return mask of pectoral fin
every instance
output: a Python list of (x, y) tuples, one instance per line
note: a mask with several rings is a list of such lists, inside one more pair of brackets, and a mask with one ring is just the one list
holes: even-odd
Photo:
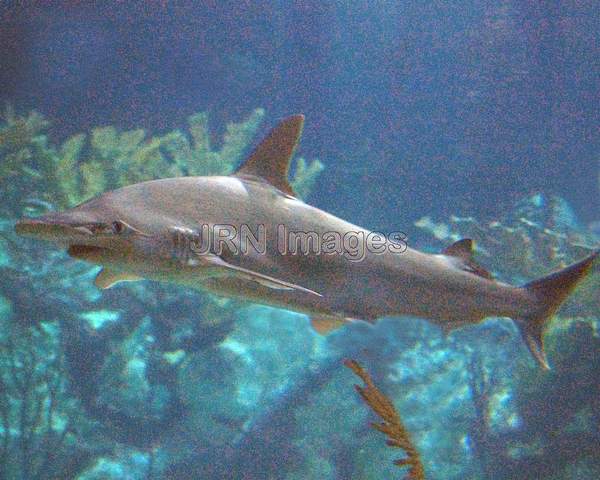
[(445, 336), (447, 337), (453, 330), (462, 328), (462, 327), (476, 322), (477, 321), (482, 319), (478, 318), (473, 322), (463, 321), (450, 321), (439, 324)]
[(111, 287), (120, 282), (127, 281), (136, 281), (143, 280), (143, 278), (136, 275), (112, 270), (105, 268), (100, 271), (96, 277), (94, 282), (97, 287), (101, 289), (106, 289)]
[(229, 275), (234, 275), (254, 281), (266, 287), (277, 290), (282, 290), (297, 291), (307, 293), (321, 297), (322, 295), (314, 291), (298, 285), (288, 282), (251, 270), (228, 263), (220, 257), (216, 255), (208, 255), (204, 257), (205, 262), (219, 270), (222, 274)]

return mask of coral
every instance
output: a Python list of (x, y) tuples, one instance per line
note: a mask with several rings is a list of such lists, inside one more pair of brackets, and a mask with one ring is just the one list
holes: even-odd
[(520, 452), (520, 458), (516, 458), (522, 470), (523, 464), (527, 464), (530, 471), (546, 473), (564, 468), (569, 464), (590, 455), (598, 460), (598, 443), (600, 439), (600, 347), (597, 318), (577, 318), (569, 321), (563, 321), (561, 329), (554, 329), (547, 337), (548, 349), (555, 359), (553, 369), (544, 373), (537, 372), (528, 365), (522, 365), (515, 374), (519, 380), (516, 391), (516, 398), (525, 428), (522, 432), (521, 443), (526, 446), (538, 443), (537, 452)]
[(172, 132), (160, 138), (162, 146), (169, 155), (174, 165), (174, 170), (156, 175), (162, 177), (188, 175), (229, 175), (241, 161), (243, 156), (256, 133), (264, 117), (264, 109), (256, 109), (243, 123), (228, 123), (221, 148), (213, 151), (208, 128), (208, 116), (205, 112), (189, 116), (188, 123), (191, 142), (185, 134), (179, 131)]
[[(49, 124), (38, 112), (31, 112), (25, 117), (18, 116), (12, 108), (8, 107), (3, 116), (4, 124), (0, 132), (0, 147), (4, 151), (18, 151), (26, 147), (33, 142), (34, 138), (40, 134)], [(9, 157), (6, 162), (2, 163), (2, 171), (9, 171), (20, 163), (13, 160), (18, 160), (18, 157)]]
[(57, 338), (55, 325), (49, 324), (40, 325), (36, 328), (23, 328), (13, 324), (8, 328), (0, 343), (0, 478), (15, 478), (40, 479), (55, 478), (73, 478), (89, 464), (95, 454), (80, 437), (81, 422), (76, 421), (80, 414), (77, 403), (66, 394), (66, 377), (63, 371), (63, 359)]
[(353, 360), (345, 360), (344, 364), (354, 372), (365, 383), (364, 387), (356, 385), (355, 387), (357, 391), (370, 408), (384, 421), (380, 423), (372, 423), (373, 428), (383, 433), (388, 437), (387, 444), (392, 447), (404, 450), (407, 456), (406, 458), (397, 460), (394, 463), (399, 466), (405, 466), (409, 467), (408, 473), (406, 478), (410, 480), (425, 480), (424, 470), (418, 452), (411, 441), (409, 433), (404, 426), (392, 402), (376, 387), (368, 373), (365, 371), (359, 363)]
[(307, 196), (312, 189), (317, 178), (320, 172), (324, 170), (324, 165), (318, 160), (313, 160), (309, 165), (304, 158), (299, 157), (290, 183), (294, 191), (299, 197), (304, 198)]
[[(164, 459), (153, 468), (158, 472), (174, 460), (172, 453), (184, 451), (179, 444), (171, 450), (164, 442), (193, 417), (179, 397), (179, 378), (194, 354), (208, 354), (232, 332), (239, 307), (237, 302), (185, 290), (169, 285), (144, 282), (117, 287), (100, 295), (90, 281), (98, 269), (71, 259), (53, 247), (15, 238), (11, 221), (0, 223), (1, 272), (0, 299), (6, 299), (9, 313), (0, 312), (0, 319), (11, 317), (12, 326), (2, 331), (30, 332), (1, 347), (0, 372), (2, 376), (0, 442), (11, 461), (3, 463), (2, 478), (37, 478), (42, 464), (49, 475), (64, 478), (83, 470), (95, 461), (97, 466), (87, 472), (93, 477), (101, 464), (128, 464), (104, 446), (120, 445), (122, 450), (135, 449), (143, 456), (151, 449)], [(72, 206), (104, 191), (143, 180), (184, 175), (230, 174), (242, 160), (263, 118), (265, 112), (258, 108), (242, 123), (228, 125), (221, 145), (212, 147), (206, 112), (189, 117), (188, 129), (150, 137), (142, 130), (121, 131), (110, 126), (93, 129), (90, 134), (77, 134), (58, 146), (52, 145), (46, 134), (47, 122), (37, 112), (21, 118), (9, 109), (0, 125), (0, 187), (5, 194), (0, 216), (8, 218)], [(302, 195), (307, 195), (322, 167), (321, 162), (298, 159), (292, 181)], [(75, 448), (75, 429), (86, 424), (89, 449)], [(206, 403), (215, 416), (215, 425), (222, 425), (213, 397)], [(202, 439), (215, 438), (214, 430), (194, 433)], [(52, 325), (52, 343), (44, 333), (48, 325)], [(23, 377), (33, 392), (22, 393)], [(228, 388), (222, 395), (235, 401)], [(230, 354), (223, 368), (232, 368)], [(205, 377), (206, 385), (219, 382)], [(240, 427), (232, 425), (234, 435)], [(207, 412), (198, 412), (203, 419)]]
[[(6, 366), (11, 359), (29, 367), (37, 365), (36, 375), (44, 373), (46, 361), (59, 354), (61, 361), (56, 366), (56, 373), (61, 379), (61, 395), (80, 406), (78, 415), (71, 415), (71, 411), (61, 411), (60, 421), (76, 427), (88, 421), (94, 425), (89, 431), (92, 446), (99, 443), (146, 450), (151, 447), (158, 447), (166, 436), (184, 420), (188, 419), (187, 411), (179, 401), (176, 381), (178, 366), (190, 352), (207, 349), (221, 341), (232, 328), (237, 307), (235, 303), (162, 284), (140, 283), (112, 289), (99, 295), (91, 280), (97, 268), (67, 258), (64, 254), (43, 245), (13, 241), (14, 233), (0, 231), (4, 244), (0, 244), (10, 252), (8, 264), (0, 268), (3, 279), (0, 287), (0, 322), (10, 318), (10, 326), (2, 323), (0, 341), (4, 332), (14, 333), (17, 348), (4, 350), (4, 364), (0, 364), (0, 373), (9, 372)], [(37, 358), (22, 362), (20, 353), (27, 338), (36, 345), (42, 341), (43, 351)], [(70, 458), (71, 446), (53, 462), (48, 468), (60, 470), (62, 462)], [(10, 459), (19, 459), (19, 451), (11, 446)], [(39, 335), (48, 329), (52, 325), (52, 337)], [(178, 353), (178, 361), (171, 361), (171, 352)], [(16, 472), (17, 477), (0, 476), (4, 478), (27, 478)], [(31, 385), (43, 383), (43, 375)], [(12, 394), (12, 410), (18, 398)], [(5, 377), (9, 388), (12, 377)], [(36, 459), (31, 468), (36, 468), (39, 463)], [(26, 411), (37, 410), (32, 404)], [(23, 330), (32, 336), (22, 335)], [(11, 437), (19, 438), (18, 432)]]
[[(597, 452), (599, 416), (598, 389), (598, 314), (600, 299), (597, 294), (600, 278), (596, 270), (586, 279), (560, 311), (561, 316), (553, 321), (545, 336), (548, 355), (552, 360), (553, 370), (544, 373), (532, 368), (530, 360), (514, 354), (503, 362), (488, 362), (492, 346), (484, 350), (466, 364), (467, 378), (475, 415), (469, 430), (469, 448), (477, 458), (484, 477), (505, 478), (549, 478), (558, 472), (568, 471), (570, 464), (587, 459), (597, 462)], [(481, 222), (472, 217), (451, 217), (449, 222), (439, 223), (426, 216), (415, 224), (441, 245), (463, 238), (475, 238), (477, 254), (483, 258), (481, 263), (492, 268), (496, 277), (514, 284), (521, 284), (555, 270), (587, 255), (597, 247), (598, 238), (580, 225), (570, 207), (563, 199), (537, 194), (518, 202), (512, 211), (496, 221)], [(512, 420), (502, 428), (492, 421), (498, 417), (498, 405), (492, 401), (500, 396), (512, 404)], [(488, 325), (496, 324), (494, 335), (505, 337), (497, 327), (503, 322), (488, 321)], [(503, 363), (504, 372), (497, 371)], [(468, 335), (468, 331), (462, 331), (459, 335)], [(560, 478), (571, 477), (562, 473)]]
[[(473, 217), (452, 216), (448, 223), (437, 223), (429, 217), (423, 217), (414, 224), (442, 246), (456, 241), (462, 238), (471, 238), (475, 240), (475, 250), (482, 259), (480, 263), (493, 272), (495, 277), (516, 284), (520, 284), (548, 274), (588, 255), (597, 247), (597, 240), (592, 233), (581, 228), (567, 202), (556, 196), (548, 197), (538, 194), (518, 202), (512, 212), (497, 221), (481, 222)], [(569, 304), (576, 305), (578, 314), (595, 315), (600, 307), (599, 297), (589, 291), (596, 291), (600, 283), (600, 275), (592, 273), (575, 292)]]
[(466, 365), (467, 378), (474, 416), (471, 421), (468, 432), (471, 448), (485, 478), (492, 478), (494, 474), (493, 464), (495, 457), (490, 453), (496, 449), (500, 453), (503, 447), (494, 443), (495, 439), (491, 416), (493, 410), (491, 404), (494, 391), (498, 389), (501, 378), (497, 371), (494, 376), (486, 367), (484, 357), (481, 352), (470, 351)]
[[(494, 413), (493, 394), (507, 375), (498, 376), (498, 371), (488, 372), (480, 353), (468, 363), (469, 385), (476, 414), (469, 430), (469, 443), (480, 464), (484, 478), (506, 479), (577, 478), (567, 472), (583, 462), (598, 466), (598, 450), (600, 415), (598, 371), (600, 344), (595, 328), (598, 320), (578, 319), (567, 322), (562, 330), (555, 330), (548, 335), (547, 349), (557, 360), (552, 370), (543, 372), (526, 362), (516, 362), (508, 370), (512, 372), (511, 389), (504, 393), (505, 397), (512, 396), (520, 419), (512, 428), (502, 430), (494, 427), (492, 421)], [(596, 478), (592, 475), (580, 478)]]
[[(112, 126), (94, 128), (89, 135), (79, 134), (70, 137), (59, 147), (52, 145), (45, 133), (48, 123), (40, 114), (33, 112), (25, 117), (18, 116), (11, 110), (7, 110), (0, 128), (0, 186), (6, 194), (0, 213), (12, 217), (35, 212), (39, 209), (72, 207), (107, 190), (150, 179), (194, 175), (226, 175), (232, 173), (241, 162), (264, 117), (264, 109), (256, 109), (242, 122), (228, 124), (220, 147), (213, 148), (208, 126), (208, 113), (199, 113), (188, 117), (188, 134), (179, 130), (156, 136), (148, 136), (144, 129), (121, 131)], [(305, 197), (324, 167), (317, 159), (309, 163), (299, 157), (292, 181), (300, 196)]]

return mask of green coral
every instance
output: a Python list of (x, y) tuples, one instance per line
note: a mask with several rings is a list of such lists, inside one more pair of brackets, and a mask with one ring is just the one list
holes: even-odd
[[(162, 135), (150, 136), (142, 129), (120, 131), (112, 126), (94, 128), (89, 135), (79, 134), (70, 137), (59, 147), (52, 145), (45, 133), (48, 123), (40, 114), (33, 112), (23, 117), (8, 109), (0, 126), (0, 186), (6, 194), (2, 212), (7, 216), (19, 216), (29, 207), (54, 207), (61, 209), (71, 207), (108, 190), (151, 179), (193, 175), (226, 175), (232, 173), (241, 162), (265, 115), (264, 109), (256, 109), (242, 122), (228, 124), (221, 144), (217, 147), (212, 146), (208, 113), (194, 114), (188, 118), (188, 132), (177, 130)], [(324, 167), (317, 159), (309, 163), (299, 157), (292, 181), (300, 196), (306, 196)]]
[(292, 176), (291, 183), (293, 189), (301, 198), (305, 198), (312, 189), (318, 176), (324, 170), (324, 165), (318, 160), (314, 160), (310, 163), (307, 163), (305, 159), (301, 157), (299, 157), (296, 164), (296, 167)]

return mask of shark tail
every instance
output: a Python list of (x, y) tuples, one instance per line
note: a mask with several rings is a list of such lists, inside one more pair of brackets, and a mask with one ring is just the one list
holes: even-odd
[(522, 287), (538, 301), (538, 309), (532, 313), (515, 320), (530, 351), (538, 363), (545, 369), (550, 369), (544, 349), (543, 335), (546, 324), (577, 285), (589, 272), (596, 257), (600, 254), (600, 249), (591, 255), (561, 270), (527, 284)]

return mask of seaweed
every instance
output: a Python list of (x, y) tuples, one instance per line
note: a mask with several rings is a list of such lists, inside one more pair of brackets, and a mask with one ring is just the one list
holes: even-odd
[(403, 424), (399, 415), (390, 399), (376, 387), (367, 371), (356, 361), (348, 359), (344, 361), (344, 365), (349, 368), (364, 382), (365, 386), (354, 385), (357, 391), (366, 403), (383, 421), (380, 423), (371, 423), (373, 428), (383, 433), (388, 437), (387, 445), (394, 448), (400, 448), (407, 454), (406, 458), (395, 460), (394, 464), (400, 467), (409, 467), (408, 473), (405, 478), (409, 480), (424, 480), (425, 476), (419, 453), (414, 446), (410, 438), (410, 434)]

